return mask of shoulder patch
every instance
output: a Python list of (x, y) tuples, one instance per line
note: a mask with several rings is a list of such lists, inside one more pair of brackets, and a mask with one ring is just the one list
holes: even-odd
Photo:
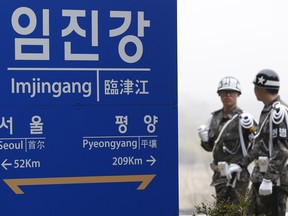
[(251, 114), (247, 113), (243, 112), (245, 113), (243, 113), (239, 116), (239, 120), (242, 127), (246, 129), (247, 129), (251, 130), (249, 129), (254, 128), (255, 124), (255, 122), (256, 122), (254, 118)]
[(272, 120), (274, 124), (279, 124), (283, 122), (285, 118), (286, 122), (288, 119), (288, 108), (279, 102), (275, 102), (272, 106), (271, 119)]

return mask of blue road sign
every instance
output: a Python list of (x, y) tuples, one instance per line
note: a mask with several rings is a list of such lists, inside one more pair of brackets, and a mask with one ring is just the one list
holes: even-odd
[(0, 92), (2, 96), (0, 103), (0, 179), (1, 202), (0, 211), (5, 215), (29, 216), (98, 215), (144, 215), (178, 215), (178, 158), (177, 89), (177, 55), (176, 0), (170, 0), (160, 3), (152, 1), (114, 1), (62, 0), (58, 2), (33, 0), (21, 2), (2, 0), (0, 10), (1, 27), (0, 32)]

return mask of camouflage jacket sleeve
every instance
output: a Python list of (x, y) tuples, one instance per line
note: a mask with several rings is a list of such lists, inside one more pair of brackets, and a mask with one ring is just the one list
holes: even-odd
[(288, 142), (287, 137), (288, 139), (287, 132), (287, 126), (285, 121), (284, 121), (278, 125), (273, 124), (273, 139), (272, 154), (271, 154), (268, 166), (267, 172), (266, 172), (264, 177), (265, 179), (269, 179), (273, 182), (276, 183), (280, 176), (281, 172), (283, 169), (288, 158)]
[[(214, 148), (215, 143), (215, 139), (216, 139), (221, 129), (225, 122), (221, 120), (224, 118), (221, 110), (216, 110), (218, 111), (213, 112), (211, 116), (208, 121), (210, 123), (206, 123), (209, 129), (208, 134), (208, 141), (204, 142), (206, 141), (201, 140), (201, 145), (203, 149), (209, 152), (212, 152)], [(228, 121), (229, 119), (225, 120)]]
[(260, 156), (268, 154), (266, 153), (267, 151), (264, 147), (262, 142), (255, 142), (255, 143), (252, 149), (250, 150), (246, 156), (247, 157), (243, 157), (240, 163), (241, 168), (242, 167), (246, 167), (253, 161), (259, 157)]
[(204, 149), (209, 152), (212, 152), (214, 146), (214, 142), (210, 140), (207, 142), (205, 142), (201, 141), (201, 145), (203, 148)]
[(214, 140), (215, 139), (211, 138), (211, 131), (212, 133), (214, 129), (212, 128), (211, 130), (211, 122), (214, 121), (213, 118), (214, 116), (212, 112), (212, 115), (211, 115), (206, 123), (206, 127), (209, 129), (208, 136), (208, 141), (206, 142), (202, 140), (201, 141), (201, 145), (203, 149), (209, 152), (212, 152), (214, 147)]

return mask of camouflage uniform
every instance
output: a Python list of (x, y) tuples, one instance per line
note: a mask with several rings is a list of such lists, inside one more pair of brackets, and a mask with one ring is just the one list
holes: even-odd
[[(269, 142), (270, 130), (269, 126), (271, 123), (270, 117), (273, 103), (277, 101), (283, 103), (278, 96), (278, 98), (272, 102), (269, 106), (264, 107), (261, 113), (260, 119), (253, 147), (248, 153), (248, 155), (242, 160), (241, 167), (247, 167), (253, 160), (258, 159), (259, 156), (265, 156), (269, 158), (268, 168), (266, 172), (261, 172), (258, 164), (256, 162), (251, 176), (252, 185), (250, 193), (251, 197), (251, 204), (248, 209), (248, 215), (260, 215), (285, 216), (286, 208), (287, 195), (286, 193), (288, 185), (287, 170), (286, 162), (288, 157), (287, 125), (284, 119), (279, 125), (272, 122), (273, 138), (272, 152), (269, 154)], [(259, 187), (263, 179), (263, 178), (271, 180), (273, 184), (272, 195), (264, 196), (259, 195)]]
[[(228, 200), (234, 203), (238, 203), (238, 195), (245, 195), (249, 182), (249, 171), (245, 168), (241, 171), (239, 180), (237, 180), (235, 188), (227, 185), (228, 181), (226, 177), (221, 176), (219, 171), (217, 167), (218, 162), (223, 161), (227, 162), (229, 164), (233, 163), (236, 164), (240, 162), (243, 157), (243, 154), (240, 142), (239, 129), (239, 124), (240, 114), (244, 112), (240, 108), (236, 107), (232, 111), (228, 116), (224, 116), (223, 109), (213, 112), (208, 133), (208, 142), (203, 142), (201, 139), (201, 145), (206, 151), (213, 152), (213, 162), (211, 163), (211, 167), (214, 172), (211, 185), (215, 187), (216, 197), (217, 202), (221, 201)], [(249, 144), (249, 136), (252, 133), (247, 129), (243, 129), (242, 132), (245, 144), (245, 148), (247, 149)], [(222, 134), (218, 137), (221, 130), (225, 124), (228, 120), (231, 120), (229, 124), (225, 127)]]

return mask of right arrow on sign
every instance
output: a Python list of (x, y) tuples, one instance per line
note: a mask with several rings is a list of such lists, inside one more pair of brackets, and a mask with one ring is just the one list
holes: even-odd
[(155, 165), (153, 164), (157, 161), (156, 160), (152, 155), (150, 155), (150, 159), (148, 159), (145, 161), (151, 163), (150, 166)]
[(141, 182), (141, 183), (137, 189), (138, 190), (143, 190), (146, 188), (156, 175), (154, 174), (150, 174), (152, 175), (138, 175), (116, 176), (103, 176), (81, 177), (70, 177), (48, 178), (33, 178), (11, 179), (3, 179), (4, 182), (17, 194), (24, 194), (24, 192), (18, 187), (21, 186), (45, 185), (49, 185), (72, 184), (78, 184), (101, 183), (107, 183), (130, 182)]

